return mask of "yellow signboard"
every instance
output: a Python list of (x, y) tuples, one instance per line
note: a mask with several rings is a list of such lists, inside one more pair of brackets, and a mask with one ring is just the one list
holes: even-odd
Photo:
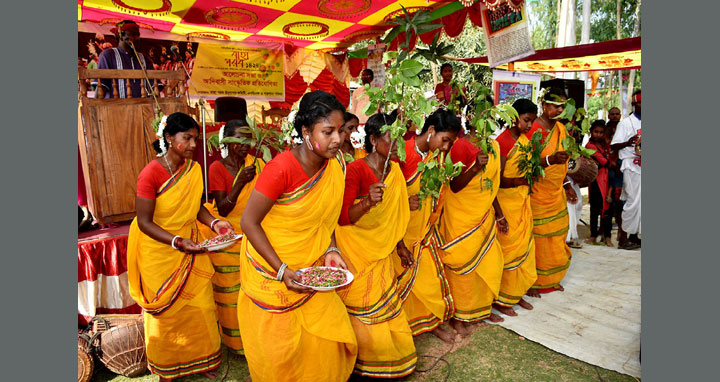
[(251, 100), (284, 101), (284, 55), (281, 49), (276, 50), (259, 48), (205, 44), (200, 43), (191, 76), (194, 85), (200, 95), (206, 98), (212, 98), (212, 96), (236, 96)]

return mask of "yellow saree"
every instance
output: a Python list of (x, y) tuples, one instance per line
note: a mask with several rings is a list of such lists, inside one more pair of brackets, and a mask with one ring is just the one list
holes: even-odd
[[(442, 239), (440, 249), (454, 304), (453, 318), (465, 322), (477, 322), (490, 316), (492, 303), (498, 296), (502, 274), (503, 262), (502, 252), (498, 242), (494, 210), (492, 204), (498, 191), (500, 180), (499, 145), (493, 140), (493, 146), (497, 155), (490, 155), (484, 170), (470, 181), (465, 188), (456, 193), (446, 192), (443, 210), (439, 224), (439, 234)], [(492, 179), (493, 185), (491, 189), (483, 187), (485, 179)]]
[[(567, 172), (568, 164), (564, 163), (550, 166), (545, 169), (545, 178), (538, 181), (533, 188), (533, 192), (530, 196), (533, 217), (537, 278), (532, 288), (543, 290), (557, 288), (564, 277), (570, 264), (571, 258), (571, 252), (565, 241), (569, 225), (566, 196), (563, 187)], [(566, 126), (557, 121), (545, 140), (545, 147), (541, 154), (543, 158), (563, 149), (561, 140), (567, 136)]]
[(336, 241), (350, 270), (356, 279), (348, 286), (337, 290), (347, 307), (347, 311), (358, 341), (358, 355), (354, 373), (364, 376), (387, 378), (396, 378), (410, 374), (415, 368), (417, 358), (411, 332), (399, 296), (392, 257), (397, 243), (403, 238), (410, 217), (407, 192), (403, 175), (398, 164), (391, 161), (391, 168), (385, 180), (386, 188), (381, 202), (364, 215), (353, 225), (339, 226), (336, 230)]
[[(345, 381), (351, 375), (357, 352), (357, 343), (343, 302), (335, 292), (298, 293), (288, 290), (284, 283), (275, 280), (276, 273), (244, 237), (241, 243), (241, 292), (238, 297), (238, 321), (250, 374), (254, 382), (273, 381)], [(281, 195), (261, 223), (270, 243), (280, 258), (291, 269), (296, 270), (321, 263), (323, 255), (329, 246), (331, 235), (337, 225), (342, 205), (345, 165), (341, 155), (331, 159), (307, 182), (294, 191)]]
[[(393, 257), (398, 280), (399, 294), (414, 337), (425, 332), (431, 331), (449, 318), (453, 310), (453, 301), (443, 265), (438, 252), (437, 229), (436, 224), (442, 205), (439, 200), (429, 197), (422, 202), (422, 208), (410, 212), (410, 219), (403, 241), (407, 248), (412, 251), (414, 263), (412, 267), (403, 268), (398, 256)], [(421, 172), (417, 171), (406, 181), (407, 191), (409, 196), (416, 195), (420, 190), (420, 184)]]
[[(508, 224), (508, 234), (499, 234), (497, 237), (501, 245), (504, 259), (504, 267), (499, 295), (495, 301), (499, 305), (510, 307), (519, 302), (523, 295), (535, 282), (537, 278), (535, 258), (535, 242), (533, 236), (533, 227), (532, 212), (528, 186), (523, 185), (511, 188), (499, 188), (497, 198)], [(526, 136), (521, 134), (516, 143), (508, 154), (504, 171), (505, 178), (513, 178), (525, 176), (518, 171), (518, 160), (521, 156), (517, 145), (529, 143)]]
[[(224, 250), (209, 253), (215, 272), (212, 278), (214, 298), (223, 342), (232, 353), (239, 354), (244, 354), (237, 319), (237, 303), (240, 286), (240, 251), (241, 243), (237, 241), (235, 245)], [(257, 176), (264, 167), (264, 162), (259, 158), (256, 170), (256, 177), (243, 187), (237, 199), (233, 210), (225, 217), (220, 216), (215, 201), (204, 205), (214, 218), (225, 219), (231, 223), (236, 233), (242, 234), (240, 223), (244, 209), (257, 180)], [(199, 227), (201, 239), (205, 240), (218, 235), (208, 227), (201, 225)], [(253, 165), (255, 157), (247, 154), (243, 168)], [(235, 177), (235, 183), (240, 173), (241, 169)]]
[[(211, 370), (219, 366), (221, 359), (220, 339), (213, 300), (211, 278), (214, 272), (210, 259), (206, 254), (196, 255), (185, 254), (142, 233), (135, 218), (130, 227), (127, 252), (128, 276), (131, 296), (144, 310), (144, 330), (149, 370), (167, 379)], [(156, 199), (153, 221), (169, 233), (197, 240), (197, 215), (200, 207), (203, 184), (200, 166), (189, 159), (171, 179), (162, 186)]]

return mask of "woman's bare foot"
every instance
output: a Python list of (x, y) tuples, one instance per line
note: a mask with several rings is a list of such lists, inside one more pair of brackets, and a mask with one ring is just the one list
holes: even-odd
[(444, 329), (440, 326), (437, 327), (431, 331), (431, 333), (443, 341), (450, 344), (454, 343), (454, 341), (455, 335), (450, 331)]
[(519, 306), (527, 310), (532, 310), (533, 308), (533, 306), (529, 303), (523, 299), (521, 298), (518, 303)]
[(494, 323), (504, 322), (504, 318), (494, 313), (491, 313), (489, 317), (488, 316), (488, 320)]
[(606, 237), (605, 239), (605, 243), (607, 247), (614, 247), (614, 246), (610, 237)]
[(208, 379), (215, 379), (217, 376), (217, 370), (212, 370), (210, 371), (204, 372), (202, 373), (198, 373), (202, 376)]
[(464, 322), (455, 319), (451, 319), (450, 323), (451, 327), (455, 330), (456, 333), (462, 337), (466, 336), (470, 333), (469, 332)]
[(586, 242), (584, 243), (591, 244), (595, 244), (597, 240), (597, 237), (590, 237), (584, 241)]
[(508, 316), (517, 316), (517, 314), (512, 307), (508, 307), (499, 305), (494, 303), (493, 307), (501, 313)]
[(558, 283), (557, 287), (554, 288), (559, 291), (563, 291), (565, 290), (563, 286), (559, 284)]
[(531, 288), (526, 293), (526, 295), (532, 297), (537, 298), (541, 298), (541, 296), (538, 290), (537, 289)]

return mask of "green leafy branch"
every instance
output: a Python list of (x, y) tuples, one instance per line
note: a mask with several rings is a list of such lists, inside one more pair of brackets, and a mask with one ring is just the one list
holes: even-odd
[(569, 155), (571, 160), (575, 160), (581, 155), (589, 157), (596, 151), (594, 150), (581, 147), (573, 136), (574, 133), (579, 133), (580, 137), (589, 134), (590, 128), (590, 121), (584, 108), (576, 108), (574, 99), (568, 99), (565, 103), (565, 107), (562, 113), (555, 118), (559, 120), (566, 120), (570, 121), (566, 125), (568, 135), (562, 141), (563, 148)]
[(249, 126), (237, 128), (237, 131), (249, 135), (249, 137), (225, 137), (220, 141), (217, 135), (208, 139), (208, 147), (210, 151), (212, 147), (219, 148), (220, 144), (227, 144), (234, 143), (248, 145), (252, 147), (256, 154), (253, 164), (257, 167), (257, 154), (262, 153), (263, 161), (268, 162), (272, 159), (271, 148), (280, 151), (284, 150), (284, 142), (282, 132), (277, 130), (269, 125), (263, 124), (258, 125), (253, 118), (247, 115), (246, 120)]
[(448, 185), (451, 180), (460, 174), (464, 165), (462, 162), (453, 163), (449, 154), (445, 156), (444, 162), (438, 158), (438, 151), (434, 151), (428, 160), (423, 162), (418, 163), (418, 171), (422, 172), (420, 180), (420, 190), (417, 195), (420, 201), (420, 208), (422, 208), (422, 201), (430, 196), (436, 199), (440, 197), (440, 192), (444, 184)]
[(525, 145), (519, 144), (520, 158), (518, 162), (518, 171), (527, 179), (530, 191), (531, 194), (533, 186), (539, 179), (545, 178), (545, 173), (544, 169), (541, 165), (542, 161), (541, 153), (544, 147), (542, 143), (542, 134), (537, 130), (532, 136), (530, 142)]

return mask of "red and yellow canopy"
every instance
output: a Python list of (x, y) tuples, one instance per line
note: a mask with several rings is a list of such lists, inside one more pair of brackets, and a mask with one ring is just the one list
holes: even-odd
[[(433, 12), (439, 18), (464, 9), (460, 2), (449, 0), (78, 0), (78, 18), (80, 31), (107, 33), (119, 20), (130, 19), (141, 25), (141, 36), (148, 38), (183, 40), (194, 37), (247, 42), (290, 42), (296, 47), (303, 47), (315, 50), (328, 50), (345, 48), (358, 41), (380, 36), (393, 26), (389, 21), (402, 13), (401, 4), (410, 12), (425, 10)], [(506, 0), (481, 0), (492, 7)], [(509, 4), (514, 7), (521, 5), (524, 0), (510, 0)]]

